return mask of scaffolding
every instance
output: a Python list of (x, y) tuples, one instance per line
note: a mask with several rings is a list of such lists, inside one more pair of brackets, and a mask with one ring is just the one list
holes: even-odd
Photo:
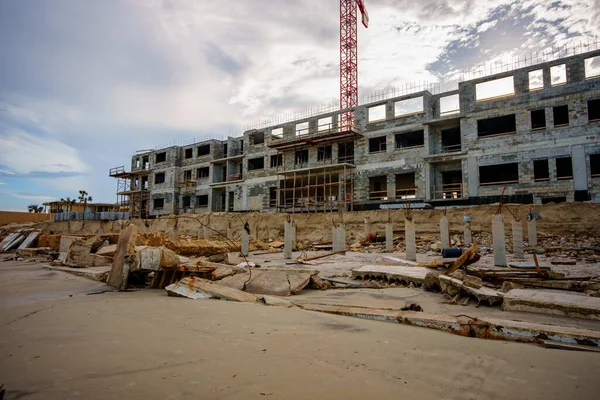
[(280, 212), (302, 213), (336, 211), (352, 211), (354, 207), (354, 173), (355, 165), (345, 163), (333, 165), (293, 171), (280, 172), (278, 179), (278, 187), (276, 188), (277, 208)]
[(126, 172), (123, 165), (118, 167), (111, 168), (109, 172), (109, 176), (117, 179), (117, 188), (116, 192), (118, 209), (127, 208), (132, 218), (148, 218), (148, 201), (149, 197), (148, 186), (148, 180), (146, 179), (144, 184), (144, 177), (148, 178), (149, 172), (146, 168), (138, 171)]

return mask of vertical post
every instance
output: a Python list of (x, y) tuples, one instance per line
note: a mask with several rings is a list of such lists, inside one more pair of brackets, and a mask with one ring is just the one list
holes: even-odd
[(492, 227), (493, 240), (494, 254), (494, 266), (507, 266), (506, 256), (505, 239), (505, 235), (503, 215), (501, 214), (497, 214), (493, 216)]
[(334, 223), (332, 236), (333, 238), (332, 249), (334, 252), (343, 250), (346, 248), (345, 239), (345, 227), (343, 223)]
[(366, 239), (368, 236), (370, 232), (370, 219), (367, 215), (364, 219), (364, 238)]
[(284, 223), (284, 259), (291, 259), (292, 257), (293, 243), (295, 239), (295, 221), (288, 215)]
[(241, 242), (241, 252), (242, 256), (248, 256), (249, 239), (250, 235), (250, 231), (249, 224), (246, 222), (243, 227), (242, 231)]
[(463, 217), (464, 223), (464, 242), (465, 246), (471, 246), (472, 244), (472, 240), (471, 221), (470, 216), (465, 212)]
[(522, 221), (513, 220), (512, 225), (513, 252), (514, 258), (524, 259), (523, 240), (523, 226)]
[(386, 223), (386, 228), (385, 232), (386, 236), (386, 252), (393, 252), (393, 225), (391, 222), (387, 222), (389, 223)]
[(228, 221), (227, 234), (226, 232), (228, 240), (233, 240), (233, 232), (231, 224), (231, 221)]
[(412, 219), (405, 219), (405, 235), (406, 255), (406, 259), (413, 261), (417, 261), (416, 254), (416, 244), (415, 225)]
[(178, 241), (179, 237), (178, 223), (178, 219), (175, 220), (175, 225), (172, 231), (172, 241)]
[(441, 247), (444, 248), (449, 248), (450, 246), (449, 231), (449, 226), (448, 219), (446, 215), (443, 215), (440, 220)]
[(537, 232), (536, 219), (532, 216), (530, 216), (528, 222), (527, 221), (528, 234), (528, 238), (529, 246), (533, 247), (537, 246)]

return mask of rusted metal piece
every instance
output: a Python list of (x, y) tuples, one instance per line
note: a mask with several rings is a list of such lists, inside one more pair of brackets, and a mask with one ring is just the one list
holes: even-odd
[(336, 251), (325, 254), (313, 256), (302, 258), (299, 257), (296, 261), (296, 263), (301, 263), (305, 261), (311, 261), (327, 257), (338, 254), (339, 254), (345, 253), (351, 250), (347, 249), (348, 248)]

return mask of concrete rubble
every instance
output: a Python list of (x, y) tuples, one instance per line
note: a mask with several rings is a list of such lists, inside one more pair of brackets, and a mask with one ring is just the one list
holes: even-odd
[[(596, 330), (527, 322), (527, 315), (544, 315), (595, 321), (600, 320), (600, 276), (594, 269), (600, 261), (600, 242), (568, 235), (558, 238), (537, 233), (538, 247), (517, 247), (508, 233), (479, 232), (469, 227), (473, 246), (466, 248), (462, 236), (454, 235), (457, 229), (462, 233), (464, 225), (453, 225), (453, 220), (446, 218), (441, 225), (442, 240), (451, 246), (461, 248), (462, 254), (456, 258), (442, 258), (443, 248), (440, 238), (429, 233), (419, 236), (419, 224), (411, 222), (415, 243), (415, 257), (407, 257), (406, 236), (393, 230), (388, 222), (377, 225), (371, 219), (359, 234), (349, 234), (347, 223), (326, 226), (327, 238), (332, 234), (334, 242), (297, 240), (303, 226), (294, 225), (284, 240), (254, 240), (254, 229), (248, 239), (247, 256), (242, 256), (240, 241), (219, 240), (203, 232), (188, 236), (180, 232), (147, 232), (135, 223), (123, 224), (117, 233), (56, 234), (30, 228), (7, 233), (1, 237), (0, 250), (14, 251), (15, 257), (42, 258), (52, 262), (47, 268), (96, 280), (122, 291), (134, 288), (164, 289), (168, 295), (193, 299), (220, 299), (288, 308), (297, 307), (306, 310), (438, 329), (465, 336), (518, 341), (578, 346), (600, 346), (600, 329)], [(439, 304), (457, 308), (452, 314), (431, 312), (417, 303), (402, 307), (371, 307), (367, 305), (326, 304), (302, 300), (305, 293), (317, 290), (370, 289), (400, 289), (419, 288), (436, 297)], [(470, 313), (460, 311), (469, 305), (508, 313), (521, 312), (523, 321), (484, 316), (464, 317)], [(515, 222), (494, 217), (495, 224)], [(494, 249), (505, 253), (503, 258), (494, 257)], [(532, 259), (533, 254), (543, 258), (539, 263)]]

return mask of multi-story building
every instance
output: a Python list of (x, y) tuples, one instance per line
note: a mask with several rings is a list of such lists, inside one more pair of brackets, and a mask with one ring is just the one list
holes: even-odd
[[(600, 50), (458, 83), (458, 90), (435, 94), (424, 91), (361, 105), (352, 110), (342, 110), (265, 128), (246, 131), (242, 137), (207, 141), (186, 146), (175, 146), (134, 155), (128, 174), (123, 167), (112, 169), (110, 175), (121, 179), (118, 191), (134, 217), (213, 211), (260, 211), (285, 212), (366, 209), (397, 205), (407, 201), (423, 201), (433, 204), (478, 204), (496, 201), (503, 192), (516, 202), (541, 203), (552, 201), (600, 201)], [(353, 112), (352, 124), (341, 126), (342, 113)]]

